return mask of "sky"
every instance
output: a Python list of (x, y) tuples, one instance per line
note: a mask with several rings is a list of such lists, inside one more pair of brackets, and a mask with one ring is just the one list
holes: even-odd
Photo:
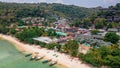
[(99, 7), (97, 6), (107, 7), (113, 5), (117, 4), (115, 3), (120, 3), (120, 0), (0, 0), (0, 1), (5, 2), (11, 2), (24, 3), (39, 3), (43, 2), (52, 3), (60, 3), (70, 5), (77, 5), (78, 6), (90, 8), (91, 7)]

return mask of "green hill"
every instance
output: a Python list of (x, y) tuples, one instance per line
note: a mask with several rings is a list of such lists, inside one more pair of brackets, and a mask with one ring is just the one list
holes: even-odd
[(97, 11), (96, 10), (92, 8), (88, 8), (80, 7), (72, 5), (67, 5), (52, 3), (54, 4), (40, 3), (8, 3), (0, 2), (0, 24), (2, 23), (6, 23), (6, 25), (9, 23), (13, 23), (17, 21), (19, 19), (25, 17), (31, 17), (29, 16), (34, 17), (43, 17), (47, 19), (54, 19), (63, 17), (64, 18), (74, 19), (75, 18), (83, 18), (87, 16), (89, 16), (93, 13)]

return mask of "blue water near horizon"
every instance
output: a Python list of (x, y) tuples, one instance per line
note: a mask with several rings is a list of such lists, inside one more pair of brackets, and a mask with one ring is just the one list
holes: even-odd
[(30, 57), (25, 57), (25, 55), (17, 50), (12, 44), (7, 41), (3, 40), (0, 39), (0, 68), (57, 68), (59, 67), (55, 66), (50, 67), (49, 64), (44, 64), (40, 61), (36, 61), (34, 60), (35, 61), (30, 61), (30, 59), (29, 61)]

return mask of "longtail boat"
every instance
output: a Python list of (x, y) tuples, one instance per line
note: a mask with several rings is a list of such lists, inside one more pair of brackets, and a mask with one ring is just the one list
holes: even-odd
[(50, 63), (49, 66), (53, 66), (53, 65), (57, 64), (57, 61), (54, 61)]
[(26, 54), (25, 57), (31, 56), (33, 54), (29, 53), (31, 54)]
[(36, 61), (41, 59), (45, 57), (43, 56), (39, 57), (36, 57), (35, 61), (36, 59)]
[(36, 57), (37, 56), (32, 56), (30, 60), (34, 60)]
[(45, 60), (41, 63), (47, 63), (51, 61), (51, 59), (46, 59), (48, 60)]

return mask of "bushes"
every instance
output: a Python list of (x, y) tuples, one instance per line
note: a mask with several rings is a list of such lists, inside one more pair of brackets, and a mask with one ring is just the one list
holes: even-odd
[(120, 38), (118, 34), (117, 36), (117, 34), (113, 32), (110, 32), (106, 34), (104, 38), (104, 40), (115, 44), (116, 43), (117, 43)]
[[(42, 28), (34, 27), (28, 29), (27, 28), (23, 29), (23, 31), (16, 33), (16, 35), (15, 36), (22, 41), (27, 42), (27, 43), (32, 42), (34, 40), (30, 40), (35, 37), (41, 36), (44, 31)], [(29, 41), (30, 42), (28, 42), (28, 41)]]
[(69, 54), (74, 57), (78, 55), (78, 49), (75, 49)]
[(5, 28), (7, 27), (0, 24), (0, 33), (6, 34), (10, 31), (9, 30), (8, 28)]
[(58, 50), (59, 52), (61, 49), (61, 45), (56, 43), (50, 43), (52, 44), (47, 44), (45, 47), (49, 49), (54, 49), (56, 47)]
[(52, 44), (48, 44), (47, 43), (46, 48), (50, 49), (54, 49), (55, 47), (56, 45), (57, 47), (56, 43), (50, 43)]
[(75, 40), (71, 40), (67, 42), (64, 46), (64, 50), (72, 56), (77, 56), (78, 52), (78, 50), (79, 46), (77, 41)]
[(11, 28), (9, 31), (9, 33), (14, 35), (15, 34), (18, 32), (14, 29), (16, 28)]
[(25, 37), (24, 42), (31, 44), (34, 44), (34, 40), (31, 38), (26, 38)]
[(120, 58), (119, 60), (120, 56), (120, 49), (116, 47), (115, 46), (115, 45), (111, 46), (108, 46), (110, 47), (104, 46), (97, 49), (94, 49), (90, 50), (90, 52), (84, 55), (85, 54), (80, 54), (78, 55), (79, 57), (80, 58), (84, 61), (98, 67), (103, 65), (106, 66), (111, 66), (113, 68), (120, 68)]
[(91, 33), (92, 35), (96, 35), (100, 32), (97, 30), (92, 30)]
[(99, 66), (98, 62), (96, 61), (92, 54), (90, 54), (90, 53), (85, 55), (81, 53), (78, 55), (79, 58), (85, 62), (89, 63), (95, 66)]
[(42, 42), (38, 42), (41, 47), (45, 47), (46, 45), (46, 43)]

